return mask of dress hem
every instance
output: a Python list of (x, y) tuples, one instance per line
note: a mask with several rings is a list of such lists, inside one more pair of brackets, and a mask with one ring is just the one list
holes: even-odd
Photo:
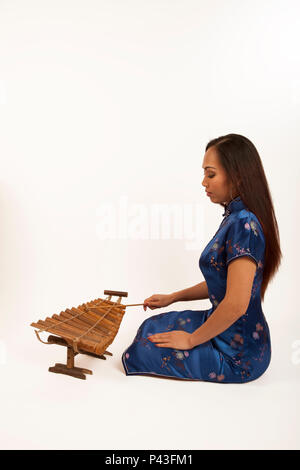
[(126, 376), (135, 375), (141, 375), (154, 376), (163, 377), (181, 380), (191, 381), (195, 381), (211, 383), (218, 384), (242, 384), (254, 381), (261, 377), (265, 372), (265, 371), (257, 377), (246, 380), (240, 382), (224, 381), (217, 381), (206, 379), (193, 379), (181, 377), (172, 376), (164, 374), (159, 374), (152, 372), (147, 371), (133, 372), (129, 372), (125, 362), (125, 360), (122, 355), (121, 360), (122, 358), (122, 362), (126, 375)]

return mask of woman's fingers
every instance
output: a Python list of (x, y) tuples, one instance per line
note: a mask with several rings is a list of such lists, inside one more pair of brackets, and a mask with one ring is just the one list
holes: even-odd
[(143, 308), (144, 308), (145, 311), (148, 306), (151, 310), (152, 310), (156, 308), (159, 308), (152, 303), (145, 303)]
[(145, 299), (144, 302), (144, 307), (143, 305), (144, 310), (146, 310), (148, 306), (151, 310), (162, 307), (164, 303), (162, 301), (163, 296), (155, 294), (155, 295)]
[(145, 312), (148, 306), (149, 308), (152, 309), (154, 308), (152, 307), (147, 303), (146, 305), (145, 303), (143, 307), (144, 309)]
[(170, 337), (169, 333), (165, 333), (165, 334), (156, 335), (152, 335), (148, 338), (152, 341), (155, 342), (161, 342), (163, 343), (168, 342), (170, 341)]
[(171, 339), (169, 331), (165, 333), (159, 334), (155, 334), (148, 337), (149, 340), (154, 343), (155, 346), (160, 347), (172, 347), (172, 344), (170, 340)]

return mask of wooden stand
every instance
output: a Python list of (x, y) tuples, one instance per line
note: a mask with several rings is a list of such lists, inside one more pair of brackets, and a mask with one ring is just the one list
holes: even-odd
[[(67, 364), (56, 363), (55, 366), (49, 367), (49, 372), (59, 373), (72, 376), (76, 378), (82, 379), (86, 380), (86, 374), (94, 374), (91, 370), (74, 366), (74, 358), (78, 353), (74, 351), (72, 347), (62, 338), (50, 335), (47, 342), (60, 345), (67, 347)], [(92, 353), (79, 350), (79, 353), (91, 356), (97, 358), (106, 360), (106, 357), (103, 355), (97, 355)], [(112, 353), (106, 351), (103, 353), (112, 356)]]

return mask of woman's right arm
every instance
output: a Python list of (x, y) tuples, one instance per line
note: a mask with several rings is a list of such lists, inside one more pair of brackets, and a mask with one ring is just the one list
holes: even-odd
[(146, 310), (148, 306), (151, 310), (167, 306), (175, 302), (181, 301), (185, 301), (205, 299), (209, 298), (208, 290), (207, 286), (206, 281), (186, 289), (169, 294), (166, 295), (162, 294), (155, 294), (148, 298), (144, 300), (144, 310)]
[(171, 294), (170, 295), (172, 299), (172, 303), (180, 301), (185, 301), (198, 300), (205, 299), (209, 298), (208, 289), (206, 281), (202, 282), (189, 288), (179, 291), (175, 292)]

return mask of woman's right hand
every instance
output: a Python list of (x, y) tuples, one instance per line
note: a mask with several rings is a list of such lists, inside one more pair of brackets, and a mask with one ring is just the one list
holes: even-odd
[(160, 294), (156, 294), (144, 300), (144, 304), (143, 307), (146, 312), (147, 307), (148, 307), (152, 310), (158, 308), (167, 306), (173, 303), (173, 299), (171, 295), (171, 294), (166, 295)]

